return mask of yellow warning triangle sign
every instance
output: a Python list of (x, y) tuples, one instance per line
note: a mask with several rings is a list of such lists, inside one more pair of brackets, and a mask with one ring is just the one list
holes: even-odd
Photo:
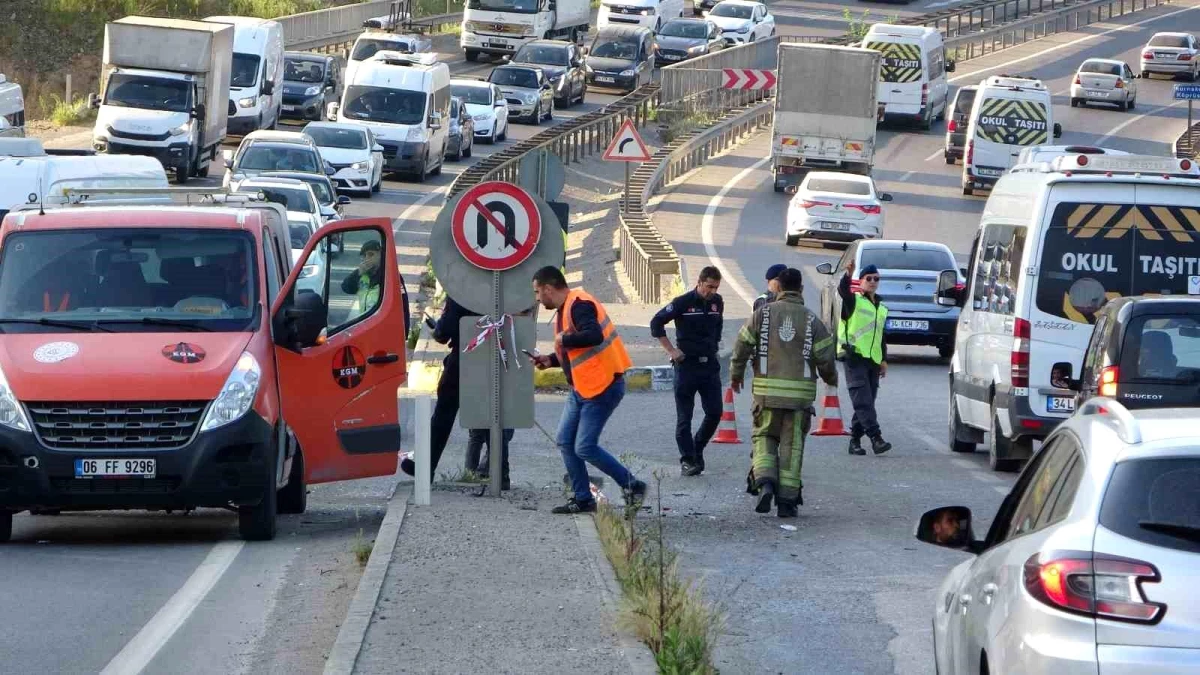
[(651, 155), (635, 127), (631, 119), (627, 119), (615, 134), (602, 159), (609, 161), (646, 162), (651, 159)]

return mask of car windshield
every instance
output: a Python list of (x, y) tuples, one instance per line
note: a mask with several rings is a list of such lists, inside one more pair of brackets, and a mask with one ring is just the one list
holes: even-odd
[(489, 81), (499, 86), (508, 86), (512, 87), (534, 89), (538, 87), (537, 75), (535, 71), (527, 69), (513, 68), (497, 68), (492, 71)]
[(350, 149), (367, 149), (367, 134), (363, 129), (319, 126), (309, 125), (303, 133), (313, 139), (317, 146), (323, 148)]
[(529, 44), (520, 49), (513, 58), (513, 62), (561, 66), (569, 66), (569, 52), (567, 47)]
[(317, 208), (313, 201), (312, 196), (308, 190), (297, 187), (269, 185), (242, 185), (238, 191), (252, 194), (263, 193), (267, 201), (283, 205), (286, 210), (311, 213), (315, 213)]
[(84, 230), (58, 230), (10, 233), (0, 254), (0, 331), (7, 333), (30, 332), (62, 332), (64, 324), (77, 325), (79, 331), (154, 332), (176, 332), (190, 330), (241, 331), (254, 330), (257, 302), (256, 244), (250, 233), (239, 230), (168, 228), (118, 229), (96, 228)]
[(412, 125), (421, 123), (425, 118), (426, 95), (419, 91), (415, 91), (356, 85), (347, 87), (344, 99), (346, 103), (341, 113), (351, 119), (396, 124)]
[(865, 182), (833, 178), (812, 178), (806, 183), (808, 191), (819, 192), (826, 192), (864, 196), (871, 196), (870, 185)]
[(1188, 457), (1141, 458), (1120, 462), (1114, 468), (1101, 505), (1099, 521), (1101, 526), (1124, 537), (1155, 546), (1200, 554), (1200, 472), (1200, 459), (1193, 455)]
[(468, 0), (467, 4), (467, 8), (472, 9), (481, 9), (485, 11), (523, 13), (530, 14), (539, 12), (543, 4), (541, 0)]
[(749, 19), (752, 17), (753, 7), (749, 5), (745, 5), (724, 3), (718, 3), (710, 13), (710, 16), (724, 17), (742, 19)]
[(257, 81), (260, 58), (254, 55), (233, 52), (230, 86), (234, 88), (244, 88), (253, 87)]
[(1200, 384), (1200, 324), (1194, 316), (1145, 316), (1131, 320), (1126, 330), (1120, 366), (1122, 381), (1136, 382), (1140, 380), (1159, 381), (1193, 385)]
[(290, 237), (290, 244), (292, 249), (303, 249), (311, 238), (313, 234), (312, 225), (306, 221), (294, 220), (289, 220), (288, 222)]
[(469, 104), (488, 105), (492, 104), (491, 97), (491, 88), (487, 86), (457, 85), (451, 85), (452, 96), (459, 97)]
[(409, 44), (404, 41), (392, 41), (376, 39), (362, 39), (357, 42), (351, 56), (351, 60), (358, 61), (362, 61), (370, 58), (380, 51), (394, 51), (402, 53), (410, 53)]
[(906, 250), (901, 248), (881, 247), (866, 247), (861, 252), (858, 268), (862, 269), (869, 265), (874, 265), (880, 269), (903, 270), (920, 270), (939, 271), (957, 268), (953, 256), (948, 252), (938, 249), (930, 249), (910, 247)]
[(1154, 35), (1149, 42), (1147, 46), (1154, 47), (1183, 48), (1188, 48), (1188, 41), (1185, 36), (1167, 35)]
[(673, 20), (665, 24), (658, 34), (661, 36), (700, 39), (706, 38), (708, 34), (708, 27), (706, 22), (682, 20)]
[(324, 81), (324, 62), (315, 61), (310, 59), (286, 58), (284, 78), (287, 81), (305, 83), (320, 83)]
[(191, 84), (184, 81), (118, 73), (111, 76), (106, 90), (105, 105), (177, 112), (187, 112), (191, 109), (190, 100)]
[(1122, 65), (1097, 61), (1088, 61), (1081, 65), (1079, 72), (1084, 73), (1114, 75), (1118, 76), (1122, 74)]
[(620, 40), (612, 40), (604, 42), (596, 41), (589, 55), (595, 57), (631, 61), (636, 58), (638, 50), (638, 42), (634, 41)]
[(300, 145), (288, 146), (269, 146), (256, 144), (250, 146), (243, 154), (237, 164), (236, 170), (263, 171), (297, 171), (315, 173), (320, 172), (317, 155), (311, 149)]

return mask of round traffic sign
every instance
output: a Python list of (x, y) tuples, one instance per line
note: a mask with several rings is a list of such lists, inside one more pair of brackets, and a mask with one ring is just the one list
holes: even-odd
[(451, 233), (456, 247), (463, 257), (476, 266), (489, 271), (504, 271), (518, 266), (531, 255), (539, 242), (541, 231), (541, 217), (538, 206), (524, 189), (509, 183), (494, 181), (477, 185), (467, 190), (454, 208), (451, 220)]

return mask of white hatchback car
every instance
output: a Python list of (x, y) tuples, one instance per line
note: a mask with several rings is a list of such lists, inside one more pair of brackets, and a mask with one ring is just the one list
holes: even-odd
[(1111, 398), (1093, 398), (1049, 435), (1002, 503), (984, 540), (973, 537), (970, 510), (959, 505), (926, 511), (915, 528), (918, 540), (975, 554), (950, 571), (934, 598), (933, 634), (936, 671), (943, 675), (987, 673), (1122, 675), (1179, 675), (1200, 673), (1200, 448), (1195, 441), (1200, 412), (1195, 408), (1129, 410)]
[(370, 129), (362, 126), (329, 122), (311, 122), (304, 127), (303, 134), (313, 139), (322, 156), (333, 168), (332, 180), (340, 190), (357, 192), (369, 198), (373, 192), (381, 190), (383, 170), (383, 146), (376, 141)]
[(874, 182), (870, 177), (847, 173), (815, 171), (808, 173), (800, 184), (788, 190), (793, 196), (789, 205), (784, 239), (788, 246), (795, 246), (803, 236), (838, 241), (847, 241), (881, 237), (884, 221), (881, 202), (892, 201), (891, 195), (877, 192)]
[(471, 79), (451, 79), (451, 96), (459, 97), (464, 102), (467, 113), (472, 117), (474, 125), (474, 138), (490, 144), (506, 140), (508, 132), (508, 106), (505, 96), (499, 87), (483, 80)]
[(1087, 59), (1080, 65), (1070, 88), (1070, 101), (1072, 107), (1093, 103), (1113, 104), (1124, 110), (1135, 108), (1137, 93), (1136, 76), (1127, 64), (1120, 60), (1106, 59)]
[(1143, 49), (1141, 57), (1141, 69), (1143, 78), (1148, 78), (1153, 73), (1173, 75), (1183, 74), (1191, 81), (1195, 81), (1200, 68), (1200, 48), (1195, 37), (1189, 33), (1175, 32), (1163, 32), (1154, 34)]
[(754, 42), (773, 36), (776, 30), (776, 23), (766, 4), (749, 0), (721, 0), (705, 16), (721, 29), (724, 40), (730, 44), (741, 44)]

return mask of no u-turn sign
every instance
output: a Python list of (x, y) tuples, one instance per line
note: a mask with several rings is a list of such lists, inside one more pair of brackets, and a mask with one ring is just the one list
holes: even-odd
[(452, 236), (456, 247), (464, 258), (479, 268), (491, 271), (502, 271), (514, 268), (529, 258), (539, 243), (541, 231), (541, 217), (538, 206), (524, 189), (509, 183), (494, 181), (476, 185), (465, 192), (455, 207), (451, 219)]

